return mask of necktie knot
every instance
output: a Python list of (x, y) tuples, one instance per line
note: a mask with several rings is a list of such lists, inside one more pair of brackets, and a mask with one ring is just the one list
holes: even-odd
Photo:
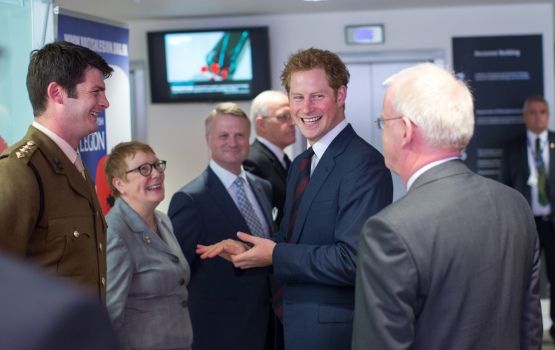
[(82, 158), (81, 158), (79, 153), (77, 153), (77, 156), (75, 161), (74, 164), (79, 172), (80, 172), (83, 177), (84, 178), (86, 179), (83, 162), (82, 163)]

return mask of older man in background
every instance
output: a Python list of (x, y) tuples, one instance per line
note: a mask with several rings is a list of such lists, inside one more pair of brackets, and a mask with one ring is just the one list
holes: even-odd
[(408, 190), (406, 195), (367, 221), (361, 232), (357, 268), (355, 313), (352, 349), (367, 349), (369, 345), (377, 349), (473, 350), (478, 349), (540, 349), (543, 330), (539, 297), (539, 252), (534, 220), (528, 204), (521, 194), (495, 181), (476, 175), (458, 158), (472, 137), (474, 127), (473, 100), (470, 90), (449, 71), (430, 63), (424, 63), (404, 70), (386, 80), (384, 84), (389, 86), (384, 99), (382, 114), (377, 123), (383, 130), (382, 138), (386, 165), (402, 179)]
[(252, 102), (250, 117), (257, 136), (255, 140), (251, 145), (249, 155), (243, 163), (244, 169), (270, 182), (272, 186), (272, 203), (274, 220), (278, 227), (283, 217), (285, 198), (287, 174), (291, 161), (284, 149), (295, 142), (296, 138), (295, 123), (291, 117), (288, 98), (283, 92), (272, 90), (268, 90), (259, 94)]

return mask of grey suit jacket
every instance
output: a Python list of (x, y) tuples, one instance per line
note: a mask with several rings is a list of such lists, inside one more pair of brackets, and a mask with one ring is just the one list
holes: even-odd
[(363, 227), (359, 245), (357, 272), (353, 349), (424, 349), (428, 350), (527, 349), (540, 349), (543, 329), (539, 297), (539, 252), (534, 220), (527, 201), (516, 191), (494, 181), (472, 173), (459, 159), (441, 164), (425, 172), (418, 178), (405, 196), (368, 220)]
[(171, 222), (165, 214), (156, 211), (155, 216), (162, 239), (155, 234), (135, 211), (119, 197), (106, 217), (108, 224), (108, 246), (107, 255), (108, 273), (107, 308), (123, 348), (128, 349), (186, 349), (192, 345), (192, 330), (187, 301), (188, 297), (187, 285), (190, 277), (189, 266), (173, 233)]

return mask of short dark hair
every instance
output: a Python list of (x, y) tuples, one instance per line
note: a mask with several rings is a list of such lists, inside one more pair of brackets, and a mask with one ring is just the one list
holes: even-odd
[(301, 71), (306, 71), (318, 68), (324, 68), (326, 75), (328, 84), (334, 91), (336, 95), (339, 88), (344, 85), (346, 88), (350, 78), (350, 74), (343, 61), (334, 53), (327, 50), (323, 50), (314, 48), (310, 48), (305, 50), (300, 50), (296, 53), (290, 56), (281, 75), (281, 82), (288, 94), (290, 91), (290, 80), (293, 73)]
[(528, 96), (524, 102), (523, 107), (523, 113), (525, 113), (530, 102), (542, 102), (546, 104), (547, 107), (548, 105), (548, 104), (544, 97), (541, 95), (530, 95), (532, 96)]
[(111, 76), (113, 70), (101, 56), (88, 48), (64, 41), (57, 41), (46, 45), (41, 50), (34, 50), (31, 52), (26, 83), (29, 96), (33, 111), (35, 117), (41, 115), (46, 110), (47, 92), (48, 85), (52, 82), (58, 83), (67, 93), (70, 98), (77, 98), (76, 85), (85, 81), (85, 74), (88, 69), (92, 67), (101, 71), (105, 79)]

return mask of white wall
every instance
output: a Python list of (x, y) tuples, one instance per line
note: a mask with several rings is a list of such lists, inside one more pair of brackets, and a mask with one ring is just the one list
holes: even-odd
[[(271, 69), (273, 88), (280, 89), (279, 75), (290, 53), (312, 46), (340, 53), (351, 52), (439, 49), (444, 51), (446, 64), (452, 63), (451, 37), (529, 34), (543, 34), (544, 45), (545, 96), (553, 107), (554, 92), (553, 25), (553, 9), (551, 4), (527, 4), (522, 5), (459, 7), (353, 12), (327, 14), (208, 18), (155, 21), (143, 21), (129, 22), (130, 36), (130, 60), (147, 62), (146, 32), (168, 29), (184, 29), (232, 26), (249, 26), (268, 25), (270, 30)], [(158, 208), (166, 212), (172, 194), (204, 170), (210, 157), (204, 139), (203, 117), (212, 109), (213, 104), (147, 104), (147, 141), (154, 149), (159, 157), (168, 161), (168, 169), (166, 175), (166, 199)], [(345, 25), (383, 24), (385, 29), (385, 44), (350, 46), (345, 44), (344, 33)], [(250, 103), (240, 103), (248, 112)], [(349, 91), (351, 99), (357, 91)]]

